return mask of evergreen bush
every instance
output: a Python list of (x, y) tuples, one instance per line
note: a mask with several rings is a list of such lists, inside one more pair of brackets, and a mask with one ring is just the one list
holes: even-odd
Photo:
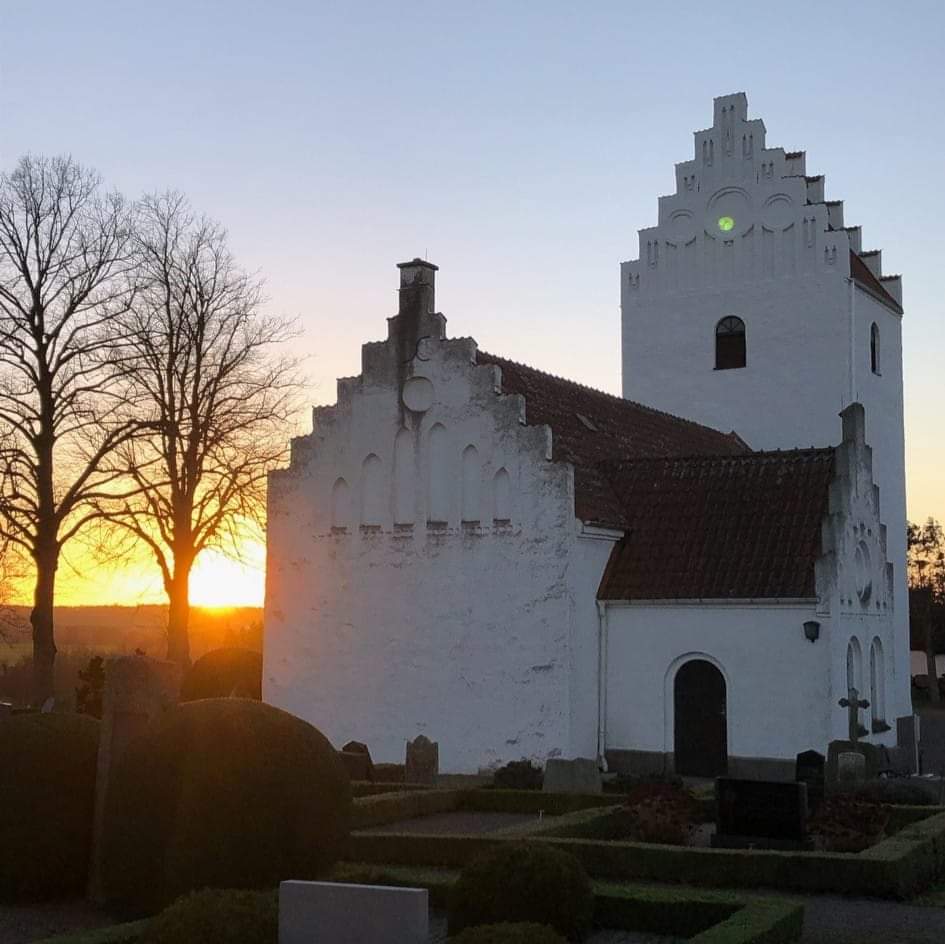
[(497, 769), (494, 774), (493, 781), (494, 786), (499, 789), (526, 790), (541, 790), (543, 785), (543, 769), (526, 758), (517, 761), (513, 761)]
[(276, 891), (258, 891), (205, 889), (180, 898), (151, 921), (141, 939), (141, 944), (276, 944), (278, 937), (278, 897)]
[(103, 881), (106, 897), (136, 913), (152, 913), (185, 893), (203, 888), (256, 888), (276, 886), (282, 879), (315, 879), (338, 859), (349, 830), (351, 811), (350, 783), (333, 747), (315, 728), (298, 718), (260, 702), (235, 697), (186, 702), (166, 714), (147, 734), (131, 743), (118, 760), (108, 795), (103, 848)]
[(37, 899), (82, 892), (88, 877), (100, 721), (85, 715), (29, 713), (0, 718), (0, 898), (7, 900)]
[(184, 677), (181, 688), (181, 701), (186, 702), (202, 699), (234, 696), (261, 700), (262, 670), (262, 656), (259, 652), (236, 647), (228, 647), (209, 651), (194, 663)]
[(464, 868), (450, 895), (449, 914), (449, 932), (453, 934), (474, 926), (504, 922), (537, 922), (549, 925), (570, 940), (579, 940), (590, 926), (594, 910), (594, 897), (590, 881), (581, 863), (569, 853), (544, 845), (515, 843), (498, 847), (475, 858)]
[(566, 939), (550, 926), (531, 922), (505, 922), (470, 928), (449, 939), (452, 944), (565, 944)]

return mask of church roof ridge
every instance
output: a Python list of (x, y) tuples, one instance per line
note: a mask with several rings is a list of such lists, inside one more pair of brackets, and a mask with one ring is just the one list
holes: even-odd
[(713, 454), (697, 453), (685, 455), (652, 456), (623, 458), (619, 457), (604, 461), (606, 465), (619, 466), (640, 465), (664, 463), (712, 463), (724, 461), (761, 463), (778, 461), (831, 460), (835, 452), (835, 446), (819, 447), (810, 446), (790, 449), (756, 450), (740, 453)]
[(734, 430), (727, 433), (685, 417), (680, 416), (622, 396), (601, 389), (503, 356), (480, 350), (477, 356), (487, 363), (491, 363), (501, 367), (504, 363), (580, 389), (597, 396), (603, 397), (620, 404), (628, 405), (651, 413), (727, 436), (734, 436), (739, 442), (744, 443)]

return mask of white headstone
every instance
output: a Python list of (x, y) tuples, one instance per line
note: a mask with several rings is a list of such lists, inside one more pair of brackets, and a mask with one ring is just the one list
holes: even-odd
[(286, 881), (280, 884), (279, 899), (279, 944), (429, 944), (428, 893), (426, 889), (420, 889), (322, 882)]
[(863, 754), (856, 752), (843, 752), (838, 754), (837, 767), (837, 782), (842, 787), (855, 787), (864, 782), (866, 778), (866, 760)]

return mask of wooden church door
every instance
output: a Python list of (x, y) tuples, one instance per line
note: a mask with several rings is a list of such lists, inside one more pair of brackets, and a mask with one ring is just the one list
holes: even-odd
[(724, 677), (714, 665), (704, 660), (693, 660), (684, 664), (677, 672), (674, 685), (674, 760), (675, 772), (680, 775), (712, 777), (726, 774), (727, 768), (727, 743), (726, 688)]

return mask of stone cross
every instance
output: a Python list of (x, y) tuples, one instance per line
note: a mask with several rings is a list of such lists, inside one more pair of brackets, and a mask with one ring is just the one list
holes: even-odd
[(848, 696), (839, 700), (839, 705), (848, 709), (848, 721), (849, 731), (848, 738), (852, 745), (856, 745), (860, 735), (859, 710), (869, 707), (869, 701), (859, 699), (859, 694), (856, 688), (852, 687), (848, 689)]

